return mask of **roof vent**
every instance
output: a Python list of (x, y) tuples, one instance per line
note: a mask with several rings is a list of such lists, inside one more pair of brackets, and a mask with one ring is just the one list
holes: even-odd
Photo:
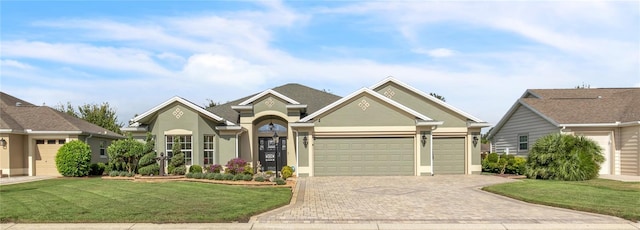
[(17, 102), (16, 101), (15, 106), (20, 106), (23, 104), (21, 102)]
[(603, 97), (599, 95), (598, 97), (597, 95), (597, 99), (601, 99)]

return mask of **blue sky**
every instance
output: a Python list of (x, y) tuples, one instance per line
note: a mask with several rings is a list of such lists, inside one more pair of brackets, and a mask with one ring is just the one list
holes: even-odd
[(325, 1), (319, 2), (291, 1), (15, 1), (0, 1), (0, 90), (36, 104), (54, 105), (69, 102), (75, 105), (108, 102), (117, 109), (120, 121), (124, 122), (176, 95), (202, 105), (209, 99), (225, 102), (288, 83), (295, 82), (343, 96), (364, 87), (368, 87), (391, 75), (423, 91), (443, 95), (449, 104), (495, 125), (520, 95), (528, 88), (572, 88), (586, 83), (592, 87), (640, 87), (640, 1), (520, 1), (516, 2), (480, 1)]

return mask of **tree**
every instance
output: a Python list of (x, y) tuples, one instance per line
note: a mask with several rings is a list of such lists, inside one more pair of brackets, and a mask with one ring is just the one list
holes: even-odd
[(220, 104), (220, 103), (213, 101), (215, 100), (210, 99), (206, 99), (207, 103), (206, 101), (204, 108), (206, 109), (214, 107)]
[(124, 124), (119, 122), (116, 114), (116, 110), (110, 106), (108, 102), (105, 102), (101, 104), (86, 104), (77, 107), (77, 112), (69, 101), (66, 105), (67, 106), (60, 104), (53, 108), (59, 111), (84, 120), (102, 127), (106, 129), (120, 134), (122, 133), (120, 129)]
[(107, 149), (109, 157), (110, 164), (122, 164), (124, 163), (129, 173), (135, 173), (138, 164), (138, 160), (144, 155), (144, 151), (145, 145), (129, 136), (128, 138), (114, 141)]
[(444, 102), (446, 102), (445, 97), (442, 96), (432, 92), (433, 93), (430, 93), (428, 94)]
[(597, 177), (600, 169), (600, 165), (605, 159), (602, 153), (601, 147), (594, 141), (583, 136), (577, 136), (557, 133), (545, 136), (537, 140), (534, 144), (529, 154), (526, 164), (526, 171), (525, 173), (528, 178), (573, 181), (589, 180)]
[(143, 155), (138, 162), (138, 172), (143, 175), (149, 175), (153, 174), (155, 175), (159, 175), (159, 166), (156, 161), (156, 152), (154, 151), (155, 145), (155, 141), (152, 135), (149, 131), (146, 137), (146, 142), (143, 148)]
[(578, 89), (586, 89), (590, 88), (590, 84), (585, 84), (583, 81), (582, 85), (579, 85), (574, 88)]
[(184, 175), (186, 172), (185, 159), (185, 155), (181, 151), (181, 143), (180, 138), (176, 138), (172, 148), (172, 156), (168, 166), (168, 172), (171, 174), (180, 175)]
[(80, 177), (88, 175), (90, 170), (91, 150), (89, 146), (85, 143), (79, 140), (75, 140), (66, 143), (59, 149), (56, 155), (55, 160), (56, 167), (59, 173), (64, 176)]

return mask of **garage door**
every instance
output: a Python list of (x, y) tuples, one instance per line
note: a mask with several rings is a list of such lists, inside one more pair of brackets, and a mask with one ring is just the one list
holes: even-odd
[(604, 157), (605, 157), (605, 161), (600, 165), (601, 167), (599, 173), (599, 174), (604, 175), (612, 174), (611, 173), (611, 161), (610, 157), (611, 153), (611, 138), (610, 133), (575, 133), (578, 135), (584, 136), (594, 141), (599, 144), (600, 147), (602, 148)]
[(314, 149), (314, 176), (375, 176), (379, 175), (383, 176), (396, 175), (414, 175), (414, 142), (413, 138), (319, 138), (315, 140)]
[(434, 138), (433, 140), (434, 174), (464, 174), (465, 167), (464, 163), (465, 158), (464, 155), (465, 143), (464, 138)]
[(59, 148), (64, 144), (58, 144), (63, 142), (58, 142), (58, 140), (37, 140), (36, 143), (35, 168), (35, 175), (51, 175), (58, 176), (60, 175), (57, 170), (55, 162), (55, 157)]

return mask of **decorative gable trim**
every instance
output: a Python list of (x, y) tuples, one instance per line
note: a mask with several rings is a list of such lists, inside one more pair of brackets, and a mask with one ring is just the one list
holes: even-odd
[(239, 104), (240, 106), (244, 106), (249, 104), (268, 94), (274, 95), (275, 96), (291, 104), (300, 104), (300, 103), (290, 98), (271, 89), (270, 89), (262, 92), (244, 101)]
[(375, 84), (369, 88), (373, 90), (380, 87), (385, 84), (391, 82), (396, 84), (417, 94), (429, 100), (446, 108), (475, 122), (483, 123), (486, 122), (469, 114), (449, 104), (415, 88), (400, 81), (392, 77), (389, 77)]
[(140, 115), (130, 120), (133, 122), (137, 122), (145, 118), (154, 114), (163, 108), (175, 102), (181, 103), (182, 104), (208, 117), (219, 122), (225, 122), (226, 125), (235, 125), (234, 123), (225, 120), (221, 117), (212, 113), (197, 105), (189, 101), (177, 96), (176, 96), (162, 103)]
[(385, 102), (410, 114), (415, 116), (415, 117), (424, 121), (432, 121), (432, 119), (409, 108), (380, 94), (368, 88), (362, 88), (347, 96), (342, 98), (339, 100), (311, 114), (300, 120), (300, 122), (307, 122), (328, 111), (339, 106), (356, 97), (363, 93), (372, 96)]

